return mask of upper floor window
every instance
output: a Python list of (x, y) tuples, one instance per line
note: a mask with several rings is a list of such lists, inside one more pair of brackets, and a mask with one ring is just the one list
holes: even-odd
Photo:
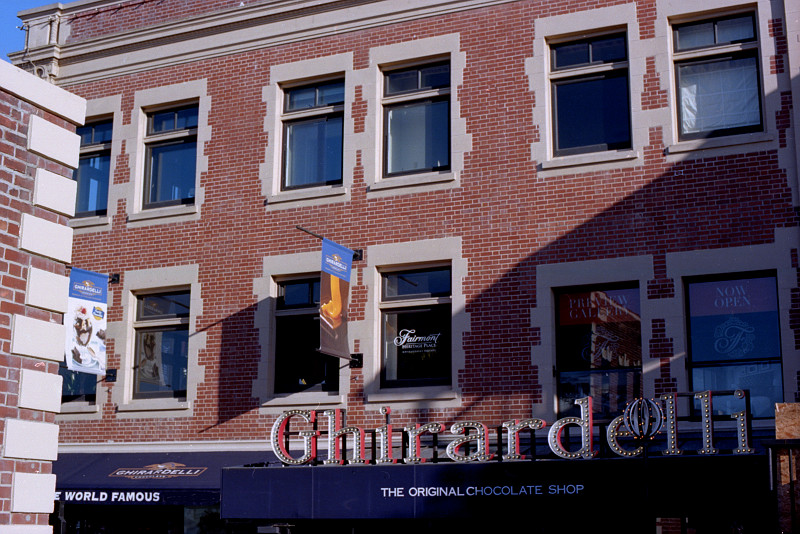
[(619, 33), (560, 43), (551, 45), (551, 82), (554, 141), (554, 156), (560, 156), (610, 150), (626, 149), (631, 147), (631, 134), (627, 44), (625, 33)]
[(283, 121), (284, 133), (283, 167), (281, 189), (286, 190), (325, 185), (342, 184), (343, 160), (344, 81), (328, 81), (304, 86), (285, 89)]
[(381, 304), (383, 360), (381, 375), (381, 387), (447, 385), (451, 384), (451, 351), (452, 309), (451, 268), (447, 266), (413, 270), (384, 272), (382, 277)]
[(450, 169), (450, 62), (442, 62), (384, 72), (384, 95), (383, 99), (384, 119), (384, 175), (389, 176)]
[(319, 305), (320, 299), (320, 278), (316, 278), (286, 280), (278, 282), (278, 296), (275, 308), (275, 358), (274, 393), (281, 394), (313, 391), (338, 392), (339, 359), (319, 353), (320, 341)]
[[(783, 402), (781, 351), (777, 282), (773, 275), (756, 274), (751, 276), (737, 276), (714, 279), (695, 279), (687, 281), (689, 346), (689, 366), (692, 391), (714, 391), (749, 390), (753, 417), (769, 418), (774, 417), (775, 403)], [(745, 409), (742, 403), (730, 395), (715, 395), (713, 399), (714, 412), (718, 414), (731, 414)]]
[(679, 139), (691, 139), (751, 132), (763, 130), (755, 22), (753, 14), (743, 14), (674, 25), (673, 30), (675, 67), (677, 84)]
[(627, 403), (642, 395), (642, 362), (639, 287), (624, 285), (579, 287), (557, 293), (556, 352), (556, 372), (559, 415), (580, 416), (579, 409), (574, 403), (576, 399), (591, 396), (593, 400), (593, 410), (595, 418), (610, 419), (623, 411)]
[(187, 397), (190, 291), (176, 291), (137, 296), (135, 320), (134, 398), (173, 397), (183, 399)]
[(108, 120), (88, 124), (77, 129), (77, 133), (80, 137), (80, 156), (78, 168), (73, 172), (73, 177), (77, 182), (77, 197), (75, 217), (100, 216), (107, 214), (108, 191), (111, 158), (112, 120)]
[(198, 105), (183, 107), (149, 113), (147, 119), (147, 134), (145, 138), (147, 164), (143, 204), (144, 209), (183, 204), (193, 204), (195, 196), (197, 149)]

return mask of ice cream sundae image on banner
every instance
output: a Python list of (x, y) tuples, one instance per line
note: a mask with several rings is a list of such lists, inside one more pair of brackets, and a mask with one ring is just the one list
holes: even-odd
[(72, 267), (70, 278), (68, 305), (64, 318), (66, 329), (65, 357), (68, 369), (76, 371), (100, 375), (106, 375), (106, 341), (108, 276)]

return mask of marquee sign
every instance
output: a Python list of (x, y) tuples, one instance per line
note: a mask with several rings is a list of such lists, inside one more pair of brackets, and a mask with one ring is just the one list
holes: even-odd
[[(374, 430), (377, 443), (377, 453), (374, 459), (368, 460), (365, 453), (366, 433), (362, 428), (344, 425), (345, 410), (332, 410), (292, 410), (284, 412), (274, 423), (270, 435), (272, 450), (282, 463), (289, 465), (300, 465), (318, 461), (318, 442), (322, 434), (317, 425), (326, 426), (325, 439), (326, 457), (320, 461), (323, 465), (368, 464), (419, 464), (427, 460), (422, 454), (422, 436), (426, 434), (439, 434), (446, 431), (444, 424), (434, 422), (405, 427), (405, 457), (393, 458), (394, 436), (392, 425), (388, 423)], [(677, 436), (678, 420), (676, 407), (678, 394), (662, 394), (657, 400), (639, 399), (629, 404), (624, 413), (613, 419), (607, 426), (605, 438), (611, 450), (621, 457), (640, 456), (644, 450), (643, 441), (654, 437), (663, 431), (666, 435), (666, 448), (660, 452), (664, 455), (680, 455), (683, 451), (678, 447)], [(505, 451), (492, 452), (489, 441), (489, 428), (481, 422), (473, 421), (454, 423), (448, 430), (456, 437), (446, 446), (446, 455), (454, 462), (489, 462), (500, 454), (505, 461), (525, 459), (525, 455), (520, 454), (519, 432), (526, 430), (534, 431), (546, 428), (548, 423), (538, 418), (502, 422)], [(550, 449), (556, 456), (566, 459), (592, 459), (598, 454), (593, 445), (592, 397), (585, 397), (574, 401), (580, 408), (581, 417), (564, 417), (554, 422), (549, 428), (547, 442)], [(712, 391), (693, 393), (693, 398), (699, 402), (702, 434), (702, 448), (696, 452), (705, 455), (719, 454), (713, 442)], [(736, 422), (738, 445), (733, 454), (751, 454), (755, 451), (749, 446), (748, 410), (744, 410), (730, 415)], [(289, 423), (297, 418), (313, 429), (296, 432), (302, 443), (303, 454), (298, 457), (292, 456), (288, 448)], [(562, 433), (568, 427), (576, 427), (580, 432), (581, 447), (572, 451), (562, 442)], [(351, 459), (343, 457), (339, 442), (349, 436), (353, 443)], [(626, 448), (620, 438), (629, 438), (639, 442), (639, 446), (633, 449)], [(737, 399), (746, 399), (746, 393), (740, 389), (732, 393)], [(388, 416), (390, 409), (384, 406), (382, 413)]]

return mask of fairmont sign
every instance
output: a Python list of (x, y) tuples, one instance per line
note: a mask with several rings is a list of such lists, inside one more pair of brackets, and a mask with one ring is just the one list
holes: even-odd
[[(282, 463), (289, 465), (300, 465), (320, 461), (325, 465), (391, 464), (401, 462), (405, 464), (419, 464), (427, 460), (422, 453), (422, 437), (426, 434), (440, 434), (446, 431), (445, 425), (434, 422), (404, 427), (404, 458), (393, 457), (395, 436), (393, 426), (388, 423), (374, 430), (377, 447), (375, 458), (368, 460), (365, 453), (366, 433), (362, 428), (344, 425), (345, 410), (294, 410), (283, 412), (274, 423), (270, 435), (272, 450)], [(665, 394), (656, 399), (638, 399), (630, 403), (622, 414), (612, 420), (606, 428), (605, 437), (609, 447), (616, 455), (624, 457), (639, 456), (644, 450), (644, 442), (663, 432), (666, 438), (666, 447), (661, 451), (663, 455), (678, 455), (683, 452), (678, 446), (677, 396), (692, 396), (699, 404), (700, 426), (702, 434), (702, 448), (696, 452), (705, 455), (719, 454), (713, 443), (712, 391), (706, 391), (690, 394)], [(541, 430), (548, 426), (544, 420), (537, 418), (502, 422), (502, 443), (498, 443), (498, 452), (491, 452), (488, 426), (476, 421), (454, 423), (447, 429), (453, 438), (446, 447), (446, 454), (453, 462), (490, 462), (500, 455), (503, 461), (524, 460), (526, 455), (520, 454), (519, 432)], [(556, 456), (566, 459), (592, 459), (598, 454), (593, 445), (592, 397), (585, 397), (574, 401), (580, 408), (581, 417), (566, 417), (559, 419), (549, 426), (547, 441), (549, 448)], [(755, 451), (749, 446), (748, 409), (729, 415), (736, 422), (737, 446), (733, 454), (750, 454)], [(289, 450), (289, 425), (295, 419), (305, 429), (291, 434), (299, 437), (302, 443), (302, 454), (294, 457)], [(562, 442), (563, 430), (573, 426), (580, 433), (580, 447), (572, 450)], [(349, 437), (353, 442), (351, 458), (344, 458), (339, 443)], [(318, 458), (318, 443), (322, 440), (327, 453), (323, 459)], [(746, 399), (746, 392), (737, 389), (732, 395), (738, 399)], [(385, 416), (391, 412), (385, 407), (381, 411)], [(320, 427), (327, 427), (323, 439)], [(629, 449), (631, 440), (636, 446)]]

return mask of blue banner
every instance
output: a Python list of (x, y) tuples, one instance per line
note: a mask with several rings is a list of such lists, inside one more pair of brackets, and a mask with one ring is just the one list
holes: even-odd
[(351, 359), (347, 331), (347, 312), (349, 296), (349, 284), (352, 265), (353, 251), (327, 239), (323, 239), (321, 268), (320, 345), (319, 352), (345, 359)]
[(66, 330), (65, 359), (70, 370), (105, 376), (107, 363), (106, 346), (108, 280), (107, 275), (76, 268), (71, 268), (67, 311), (64, 315), (64, 323)]

